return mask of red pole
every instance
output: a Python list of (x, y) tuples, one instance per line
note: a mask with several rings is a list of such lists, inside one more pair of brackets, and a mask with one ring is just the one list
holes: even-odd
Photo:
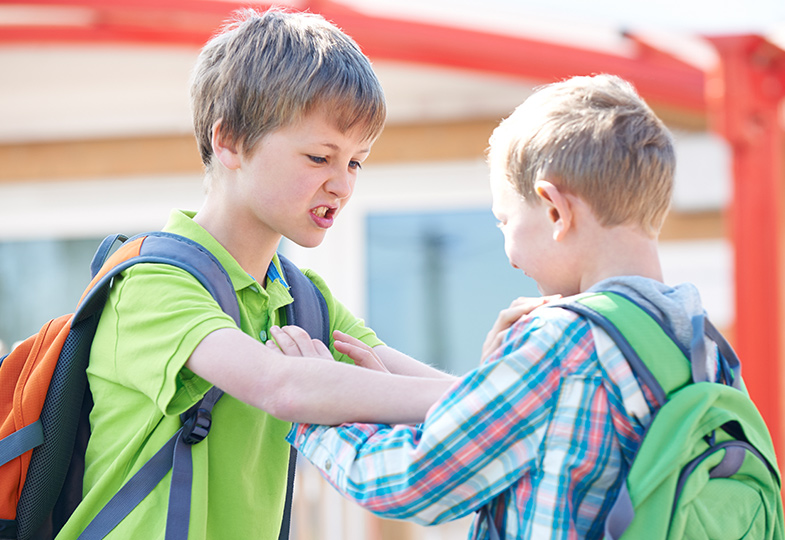
[(785, 53), (758, 35), (711, 38), (720, 56), (719, 67), (707, 77), (707, 101), (710, 121), (714, 129), (727, 139), (732, 149), (734, 186), (731, 207), (731, 235), (735, 253), (735, 347), (742, 361), (742, 375), (751, 396), (761, 412), (771, 432), (781, 467), (785, 456), (785, 442), (783, 438), (783, 399), (782, 386), (783, 364), (781, 260), (783, 233), (783, 133), (779, 119), (781, 101), (785, 94)]

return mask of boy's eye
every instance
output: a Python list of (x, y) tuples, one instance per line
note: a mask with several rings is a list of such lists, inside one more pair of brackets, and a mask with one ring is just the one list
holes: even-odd
[(327, 162), (327, 160), (325, 157), (310, 155), (308, 155), (309, 159), (315, 163), (319, 164), (323, 164)]
[(362, 165), (359, 161), (353, 160), (354, 161), (350, 161), (349, 166), (350, 169), (360, 170), (362, 169)]

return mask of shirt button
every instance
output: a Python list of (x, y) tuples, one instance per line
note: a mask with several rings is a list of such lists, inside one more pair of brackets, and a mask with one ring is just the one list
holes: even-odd
[(261, 330), (259, 334), (260, 339), (264, 344), (268, 339), (268, 335), (266, 331), (265, 330)]
[(330, 461), (329, 459), (325, 461), (324, 467), (325, 471), (330, 471), (330, 470), (332, 466), (331, 459)]
[(249, 287), (251, 291), (255, 293), (259, 293), (259, 290), (257, 286), (255, 285), (253, 285)]
[(299, 445), (303, 445), (304, 444), (306, 439), (305, 435), (300, 435), (299, 438)]

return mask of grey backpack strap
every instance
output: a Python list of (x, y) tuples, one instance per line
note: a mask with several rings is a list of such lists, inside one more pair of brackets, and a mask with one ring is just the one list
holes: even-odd
[[(307, 331), (312, 339), (319, 339), (329, 347), (330, 341), (330, 334), (329, 311), (323, 295), (310, 279), (305, 276), (293, 263), (280, 254), (278, 254), (286, 282), (290, 287), (290, 293), (293, 298), (293, 302), (285, 307), (287, 324), (299, 326)], [(290, 447), (286, 495), (284, 513), (278, 540), (287, 540), (289, 535), (291, 516), (291, 510), (297, 457), (297, 453), (294, 447)]]
[(40, 419), (8, 435), (0, 440), (0, 466), (34, 448), (40, 445), (44, 442), (44, 434), (41, 420)]
[[(193, 470), (191, 447), (205, 438), (210, 430), (212, 409), (224, 392), (213, 386), (196, 406), (182, 415), (183, 426), (114, 496), (80, 535), (79, 540), (97, 540), (103, 538), (127, 516), (172, 469), (172, 475), (165, 538), (169, 540), (187, 540), (189, 527)], [(232, 282), (225, 270), (216, 258), (199, 244), (187, 238), (164, 232), (151, 232), (134, 238), (145, 237), (138, 255), (125, 261), (108, 272), (84, 298), (77, 315), (103, 305), (112, 279), (123, 270), (135, 264), (144, 263), (171, 264), (189, 272), (198, 280), (239, 327), (240, 323), (239, 307)], [(100, 269), (108, 255), (112, 244), (123, 237), (109, 237), (101, 244), (91, 267), (94, 273)], [(104, 293), (95, 296), (100, 289)]]
[(319, 339), (328, 346), (330, 342), (330, 331), (329, 314), (326, 302), (323, 295), (310, 279), (306, 277), (296, 265), (280, 254), (278, 254), (285, 280), (290, 287), (290, 293), (293, 298), (293, 302), (285, 307), (287, 324), (293, 324), (305, 329), (313, 339)]
[(500, 534), (492, 517), (490, 511), (490, 505), (484, 505), (477, 511), (478, 515), (477, 519), (480, 522), (485, 522), (487, 528), (488, 536), (488, 540), (501, 540)]

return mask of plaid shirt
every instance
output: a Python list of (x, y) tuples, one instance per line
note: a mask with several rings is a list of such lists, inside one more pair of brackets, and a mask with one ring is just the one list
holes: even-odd
[(502, 538), (570, 539), (603, 537), (604, 521), (652, 414), (653, 397), (641, 390), (626, 361), (605, 332), (570, 311), (543, 307), (510, 328), (502, 346), (480, 366), (457, 381), (432, 408), (421, 426), (350, 424), (335, 427), (295, 424), (287, 439), (320, 470), (326, 479), (345, 496), (382, 517), (410, 520), (425, 525), (449, 521), (482, 509), (470, 532), (470, 538), (489, 538), (489, 521), (493, 521)]

